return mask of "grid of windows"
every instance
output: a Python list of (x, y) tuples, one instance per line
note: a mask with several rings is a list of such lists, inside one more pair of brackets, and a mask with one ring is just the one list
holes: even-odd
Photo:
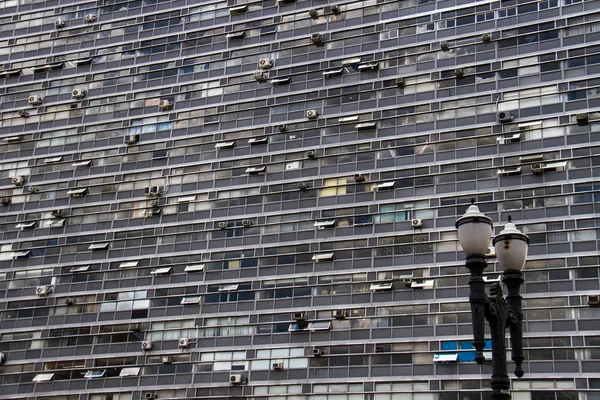
[[(514, 400), (600, 400), (598, 377), (600, 297), (598, 144), (600, 140), (600, 14), (595, 0), (501, 1), (463, 2), (427, 0), (325, 2), (302, 0), (185, 0), (85, 1), (7, 0), (0, 3), (0, 350), (5, 356), (0, 371), (0, 399), (131, 400), (142, 398), (218, 398), (336, 400), (486, 400), (491, 364), (475, 365), (472, 346), (468, 278), (454, 224), (474, 197), (480, 209), (500, 224), (510, 216), (531, 241), (524, 273), (525, 378), (511, 382)], [(485, 279), (496, 282), (500, 272), (492, 255)]]

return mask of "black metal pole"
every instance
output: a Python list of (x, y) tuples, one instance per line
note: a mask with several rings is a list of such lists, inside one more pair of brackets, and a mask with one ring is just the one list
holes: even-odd
[(470, 294), (469, 299), (471, 306), (473, 330), (473, 345), (476, 350), (476, 360), (478, 364), (483, 364), (484, 360), (483, 350), (485, 345), (485, 319), (489, 324), (491, 333), (493, 370), (491, 383), (493, 400), (510, 400), (510, 382), (507, 372), (506, 345), (506, 337), (505, 328), (510, 327), (512, 348), (512, 358), (516, 365), (514, 374), (518, 377), (523, 376), (522, 363), (524, 359), (522, 347), (522, 298), (519, 293), (523, 280), (521, 271), (515, 270), (504, 271), (503, 280), (509, 290), (506, 300), (503, 296), (501, 283), (496, 284), (490, 291), (490, 297), (486, 294), (483, 272), (487, 265), (487, 261), (484, 255), (468, 255), (466, 265), (471, 275), (469, 283), (470, 287)]

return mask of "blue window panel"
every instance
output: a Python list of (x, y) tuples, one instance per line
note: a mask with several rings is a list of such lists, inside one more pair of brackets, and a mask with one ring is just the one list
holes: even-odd
[(458, 355), (457, 361), (460, 362), (475, 362), (475, 351), (461, 351), (463, 352), (459, 352)]
[(458, 345), (457, 341), (442, 341), (441, 346), (441, 350), (456, 350), (458, 349)]

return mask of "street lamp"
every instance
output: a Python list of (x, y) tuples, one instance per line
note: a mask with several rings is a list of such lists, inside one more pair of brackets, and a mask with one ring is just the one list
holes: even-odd
[(492, 341), (492, 354), (493, 370), (491, 383), (493, 400), (510, 400), (510, 383), (507, 372), (505, 328), (510, 327), (512, 350), (512, 360), (516, 363), (514, 372), (517, 377), (522, 377), (524, 372), (521, 365), (524, 359), (522, 341), (522, 296), (518, 293), (523, 282), (522, 270), (527, 254), (529, 239), (515, 227), (510, 218), (504, 229), (493, 240), (496, 256), (503, 273), (502, 279), (508, 290), (508, 295), (504, 299), (501, 284), (497, 282), (490, 290), (490, 296), (486, 294), (483, 272), (487, 265), (486, 254), (493, 228), (492, 220), (480, 212), (473, 199), (471, 204), (463, 216), (456, 221), (459, 241), (466, 255), (466, 265), (471, 275), (469, 283), (470, 289), (469, 299), (471, 306), (474, 341), (473, 345), (476, 350), (476, 362), (482, 365), (485, 359), (483, 353), (484, 346), (485, 320), (489, 322)]

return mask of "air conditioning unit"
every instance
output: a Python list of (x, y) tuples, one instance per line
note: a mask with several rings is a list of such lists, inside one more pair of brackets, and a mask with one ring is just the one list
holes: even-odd
[(496, 254), (495, 247), (491, 246), (493, 247), (488, 247), (488, 248), (485, 255), (488, 258), (495, 258), (496, 256)]
[(7, 206), (11, 204), (11, 198), (7, 197), (3, 197), (1, 198), (0, 199), (0, 204)]
[(278, 125), (277, 128), (280, 132), (284, 132), (288, 131), (288, 129), (287, 125), (281, 124), (283, 125)]
[(75, 299), (70, 297), (65, 299), (65, 304), (70, 305), (76, 304), (75, 303)]
[(58, 210), (52, 210), (51, 212), (51, 216), (55, 218), (59, 218), (63, 217), (64, 214), (62, 210)]
[(0, 352), (0, 365), (4, 364), (6, 361), (6, 354), (2, 352)]
[(225, 222), (219, 222), (218, 225), (220, 229), (226, 229), (227, 227), (227, 223)]
[(423, 222), (422, 219), (413, 219), (411, 222), (411, 226), (414, 228), (421, 228), (423, 226)]
[(23, 186), (24, 182), (25, 182), (25, 178), (22, 176), (16, 176), (12, 178), (12, 184), (16, 186)]
[(28, 98), (28, 103), (31, 105), (37, 105), (41, 104), (43, 100), (41, 96), (37, 95), (33, 95)]
[(405, 78), (401, 77), (397, 77), (395, 81), (397, 86), (400, 87), (405, 87), (406, 83)]
[(316, 119), (318, 117), (319, 113), (318, 111), (314, 110), (308, 110), (306, 113), (306, 117), (310, 119)]
[(146, 392), (143, 394), (143, 398), (147, 400), (155, 399), (156, 397), (155, 393), (151, 392)]
[(489, 33), (486, 33), (482, 34), (482, 41), (485, 42), (490, 42), (491, 40), (491, 34)]
[(58, 19), (54, 21), (54, 24), (56, 28), (63, 28), (65, 26), (65, 22), (63, 20), (59, 19)]
[(464, 69), (462, 68), (456, 68), (454, 72), (456, 77), (459, 78), (464, 77)]
[(141, 349), (145, 351), (148, 351), (152, 349), (153, 345), (151, 341), (143, 341), (141, 344)]
[(337, 5), (332, 5), (331, 8), (331, 12), (334, 14), (339, 14), (341, 11), (340, 7)]
[(345, 319), (347, 316), (347, 310), (343, 309), (339, 309), (337, 310), (333, 310), (332, 314), (333, 318), (338, 319)]
[(272, 67), (274, 63), (272, 59), (265, 58), (261, 58), (258, 63), (258, 66), (263, 69), (267, 69)]
[(189, 338), (180, 338), (178, 344), (179, 347), (182, 348), (187, 348), (189, 346), (190, 342)]
[(304, 312), (294, 312), (293, 315), (293, 319), (297, 321), (305, 321), (306, 319), (306, 313)]
[(317, 10), (313, 9), (311, 9), (310, 11), (309, 9), (309, 14), (311, 18), (318, 18), (319, 14)]
[(147, 196), (159, 196), (161, 192), (160, 191), (160, 187), (158, 186), (149, 186), (145, 188), (144, 195)]
[(229, 382), (232, 384), (240, 384), (243, 382), (243, 378), (241, 374), (231, 374), (229, 378)]
[(589, 117), (588, 113), (579, 113), (581, 114), (576, 114), (576, 120), (579, 126), (580, 125), (587, 125), (588, 123)]
[(19, 116), (23, 118), (27, 118), (29, 115), (29, 113), (25, 110), (19, 110), (18, 113)]
[(162, 356), (161, 358), (161, 362), (164, 364), (170, 364), (174, 361), (173, 360), (171, 356)]
[(447, 41), (442, 41), (441, 43), (440, 41), (440, 46), (441, 50), (446, 51), (450, 50), (449, 49), (449, 45)]
[(322, 34), (318, 33), (315, 33), (311, 35), (311, 41), (315, 44), (322, 43), (323, 39), (323, 38)]
[(354, 181), (358, 183), (363, 182), (365, 181), (365, 177), (361, 174), (355, 174), (354, 177)]
[(72, 97), (75, 98), (84, 98), (86, 95), (86, 90), (82, 89), (74, 89), (72, 92)]
[(323, 350), (322, 350), (318, 348), (313, 348), (312, 351), (312, 355), (315, 357), (319, 357), (323, 355)]
[(310, 184), (307, 182), (299, 182), (297, 185), (298, 189), (302, 190), (306, 190), (310, 188)]
[(86, 14), (84, 18), (86, 22), (91, 23), (96, 21), (97, 19), (97, 15), (93, 14)]
[(259, 82), (263, 82), (267, 80), (267, 75), (265, 72), (261, 71), (258, 71), (254, 73), (254, 79)]
[(314, 151), (307, 151), (306, 154), (306, 158), (310, 159), (314, 159), (316, 156), (316, 152)]
[(130, 135), (125, 135), (124, 139), (124, 143), (130, 145), (132, 145), (138, 142), (139, 140), (139, 135), (135, 135), (129, 134)]
[(588, 298), (588, 305), (593, 306), (600, 306), (600, 295), (589, 295)]
[(170, 109), (171, 105), (172, 105), (170, 101), (168, 100), (160, 100), (159, 103), (159, 108), (162, 110), (166, 110)]
[(37, 286), (35, 290), (35, 294), (39, 296), (45, 296), (47, 295), (49, 291), (49, 287), (47, 286)]
[(242, 225), (247, 228), (251, 226), (252, 225), (250, 220), (244, 219), (246, 220), (242, 220)]
[(284, 363), (282, 362), (276, 362), (272, 364), (273, 371), (274, 370), (279, 371), (284, 369)]
[(511, 113), (507, 112), (498, 112), (497, 114), (497, 118), (500, 123), (509, 123), (513, 121), (514, 120), (514, 116)]

